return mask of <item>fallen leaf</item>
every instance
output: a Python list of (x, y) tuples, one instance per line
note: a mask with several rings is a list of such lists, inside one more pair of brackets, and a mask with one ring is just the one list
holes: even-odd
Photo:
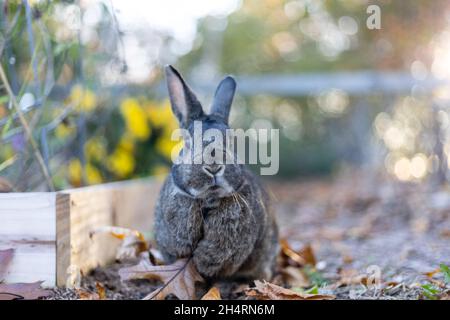
[(344, 264), (349, 264), (353, 262), (353, 257), (349, 255), (343, 255), (342, 258)]
[(440, 268), (437, 268), (437, 269), (424, 273), (425, 276), (426, 274), (426, 276), (431, 278), (432, 277), (436, 274), (441, 272)]
[(97, 234), (109, 234), (118, 239), (122, 240), (122, 242), (116, 253), (116, 259), (121, 260), (129, 259), (138, 257), (140, 253), (148, 250), (149, 246), (142, 233), (136, 230), (125, 228), (113, 226), (103, 226), (95, 229), (90, 232), (89, 235), (91, 239)]
[(100, 300), (100, 297), (98, 293), (87, 290), (86, 289), (78, 288), (76, 291), (79, 297), (79, 300)]
[(141, 254), (141, 260), (137, 265), (120, 269), (119, 274), (122, 281), (134, 279), (156, 279), (161, 281), (165, 284), (151, 293), (143, 299), (148, 300), (153, 299), (160, 300), (164, 299), (167, 295), (172, 294), (183, 300), (195, 299), (195, 282), (199, 281), (203, 281), (203, 279), (197, 271), (194, 265), (190, 259), (180, 259), (170, 265), (161, 266), (152, 264), (149, 258), (148, 252)]
[(404, 285), (402, 284), (401, 284), (395, 281), (389, 281), (385, 283), (384, 284), (384, 288), (397, 287), (395, 286)]
[(106, 299), (106, 292), (105, 287), (99, 282), (97, 282), (95, 283), (97, 292), (100, 300), (102, 300)]
[(335, 295), (313, 294), (303, 293), (284, 288), (280, 286), (270, 283), (266, 281), (255, 280), (255, 288), (250, 288), (245, 292), (247, 296), (262, 300), (330, 300), (335, 299)]
[(305, 246), (300, 250), (296, 251), (291, 247), (286, 239), (281, 239), (280, 242), (281, 250), (282, 254), (283, 254), (299, 265), (302, 266), (309, 264), (313, 266), (315, 266), (316, 262), (316, 259), (311, 246), (309, 244)]
[(154, 248), (150, 248), (149, 252), (149, 256), (151, 261), (154, 265), (163, 265), (164, 263), (164, 259), (161, 253), (161, 252)]
[(134, 236), (138, 238), (143, 241), (145, 241), (145, 239), (142, 233), (136, 230), (114, 226), (102, 226), (92, 230), (88, 235), (92, 238), (94, 235), (108, 233), (117, 238), (122, 240), (129, 236)]
[(203, 300), (222, 300), (219, 289), (217, 287), (213, 287), (200, 299)]
[(281, 271), (283, 278), (284, 282), (288, 284), (292, 287), (296, 287), (305, 288), (310, 286), (311, 285), (309, 280), (307, 276), (300, 269), (296, 267), (289, 266), (284, 268)]
[(14, 300), (18, 299), (23, 300), (34, 300), (42, 297), (46, 297), (50, 295), (52, 291), (41, 288), (42, 281), (38, 282), (30, 283), (24, 283), (8, 284), (0, 283), (0, 300)]
[(0, 281), (1, 283), (4, 279), (4, 278), (6, 275), (7, 270), (12, 260), (14, 253), (14, 249), (8, 249), (6, 250), (0, 250)]
[(365, 285), (367, 284), (367, 275), (363, 274), (360, 274), (357, 270), (353, 269), (344, 269), (340, 271), (340, 279), (337, 283), (336, 285), (337, 287), (345, 285), (356, 285), (360, 284)]
[(79, 297), (79, 300), (102, 300), (106, 299), (106, 291), (104, 286), (99, 282), (95, 282), (96, 291), (95, 292), (82, 288), (77, 288), (75, 289)]

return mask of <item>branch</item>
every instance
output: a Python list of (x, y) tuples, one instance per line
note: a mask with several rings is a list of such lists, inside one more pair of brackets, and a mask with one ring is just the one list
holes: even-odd
[(38, 99), (39, 93), (39, 86), (38, 69), (37, 60), (35, 56), (35, 44), (33, 32), (32, 28), (32, 24), (31, 9), (28, 3), (28, 0), (23, 0), (22, 3), (24, 4), (25, 8), (25, 12), (27, 27), (28, 38), (29, 44), (29, 48), (31, 61), (33, 72), (34, 80), (36, 88), (35, 91), (36, 99)]
[(54, 186), (46, 165), (45, 164), (41, 153), (36, 142), (33, 137), (31, 130), (23, 114), (21, 109), (11, 88), (5, 73), (3, 66), (0, 63), (0, 77), (11, 100), (14, 107), (15, 108), (26, 135), (32, 147), (35, 156), (38, 162), (40, 168), (42, 172), (50, 190), (55, 191)]

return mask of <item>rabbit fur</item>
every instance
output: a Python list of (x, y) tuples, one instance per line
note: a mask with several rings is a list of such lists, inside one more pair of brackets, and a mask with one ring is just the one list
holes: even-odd
[[(214, 278), (271, 279), (278, 247), (278, 231), (274, 215), (269, 202), (269, 197), (255, 175), (242, 164), (228, 164), (211, 168), (202, 163), (198, 164), (182, 164), (173, 164), (170, 173), (163, 184), (156, 207), (155, 228), (155, 236), (158, 247), (167, 263), (171, 263), (178, 258), (191, 257), (199, 273), (206, 278)], [(197, 98), (178, 72), (171, 66), (167, 66), (165, 70), (172, 109), (179, 121), (181, 127), (192, 133), (194, 120), (202, 122), (203, 130), (214, 128), (224, 133), (228, 127), (228, 118), (236, 86), (235, 80), (229, 76), (222, 80), (216, 91), (210, 114), (206, 114)], [(192, 148), (187, 142), (183, 149)]]

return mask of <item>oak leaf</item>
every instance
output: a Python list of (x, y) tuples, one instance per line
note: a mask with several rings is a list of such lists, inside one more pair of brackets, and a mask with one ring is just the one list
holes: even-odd
[(144, 300), (161, 300), (170, 294), (174, 294), (179, 299), (184, 300), (195, 299), (195, 283), (204, 280), (197, 271), (191, 259), (180, 259), (169, 265), (154, 265), (149, 258), (148, 251), (140, 255), (142, 256), (140, 261), (136, 266), (122, 268), (119, 272), (122, 281), (134, 279), (156, 279), (161, 281), (165, 284), (159, 288), (155, 290), (145, 297)]

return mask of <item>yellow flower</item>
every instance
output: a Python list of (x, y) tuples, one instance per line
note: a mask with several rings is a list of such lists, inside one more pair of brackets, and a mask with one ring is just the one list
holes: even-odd
[(152, 124), (156, 127), (169, 127), (173, 129), (177, 128), (178, 123), (175, 117), (172, 112), (170, 104), (168, 100), (166, 100), (159, 104), (151, 104), (146, 107), (147, 115)]
[(100, 137), (95, 137), (90, 139), (85, 143), (84, 147), (84, 151), (87, 159), (92, 160), (103, 160), (106, 155), (106, 148), (103, 139)]
[(181, 142), (173, 141), (163, 137), (157, 141), (155, 146), (159, 153), (171, 161), (172, 153), (178, 154), (182, 148), (183, 144), (182, 140)]
[(100, 172), (96, 167), (89, 163), (88, 163), (85, 168), (86, 174), (86, 179), (88, 183), (88, 184), (92, 185), (93, 184), (98, 184), (102, 182), (102, 177)]
[(70, 160), (68, 167), (68, 171), (69, 179), (72, 185), (78, 186), (81, 185), (82, 177), (83, 172), (81, 163), (79, 159), (74, 159)]
[(56, 137), (61, 138), (59, 139), (64, 139), (76, 132), (76, 128), (71, 126), (69, 126), (64, 123), (61, 123), (56, 127), (55, 132)]
[(135, 167), (135, 161), (133, 155), (124, 149), (118, 148), (108, 158), (107, 164), (109, 169), (110, 170), (115, 173), (118, 177), (122, 178), (127, 176), (131, 174)]
[(91, 90), (84, 88), (80, 85), (76, 85), (72, 88), (70, 96), (70, 102), (74, 104), (75, 108), (79, 111), (88, 112), (92, 111), (96, 106), (97, 104), (97, 100), (95, 95)]
[(134, 152), (134, 143), (133, 138), (130, 134), (126, 133), (121, 137), (117, 147), (118, 148), (122, 149), (131, 153)]
[(150, 136), (151, 130), (147, 122), (146, 113), (141, 107), (136, 99), (128, 98), (123, 100), (121, 104), (120, 109), (126, 125), (127, 131), (135, 138), (139, 140), (146, 140)]

